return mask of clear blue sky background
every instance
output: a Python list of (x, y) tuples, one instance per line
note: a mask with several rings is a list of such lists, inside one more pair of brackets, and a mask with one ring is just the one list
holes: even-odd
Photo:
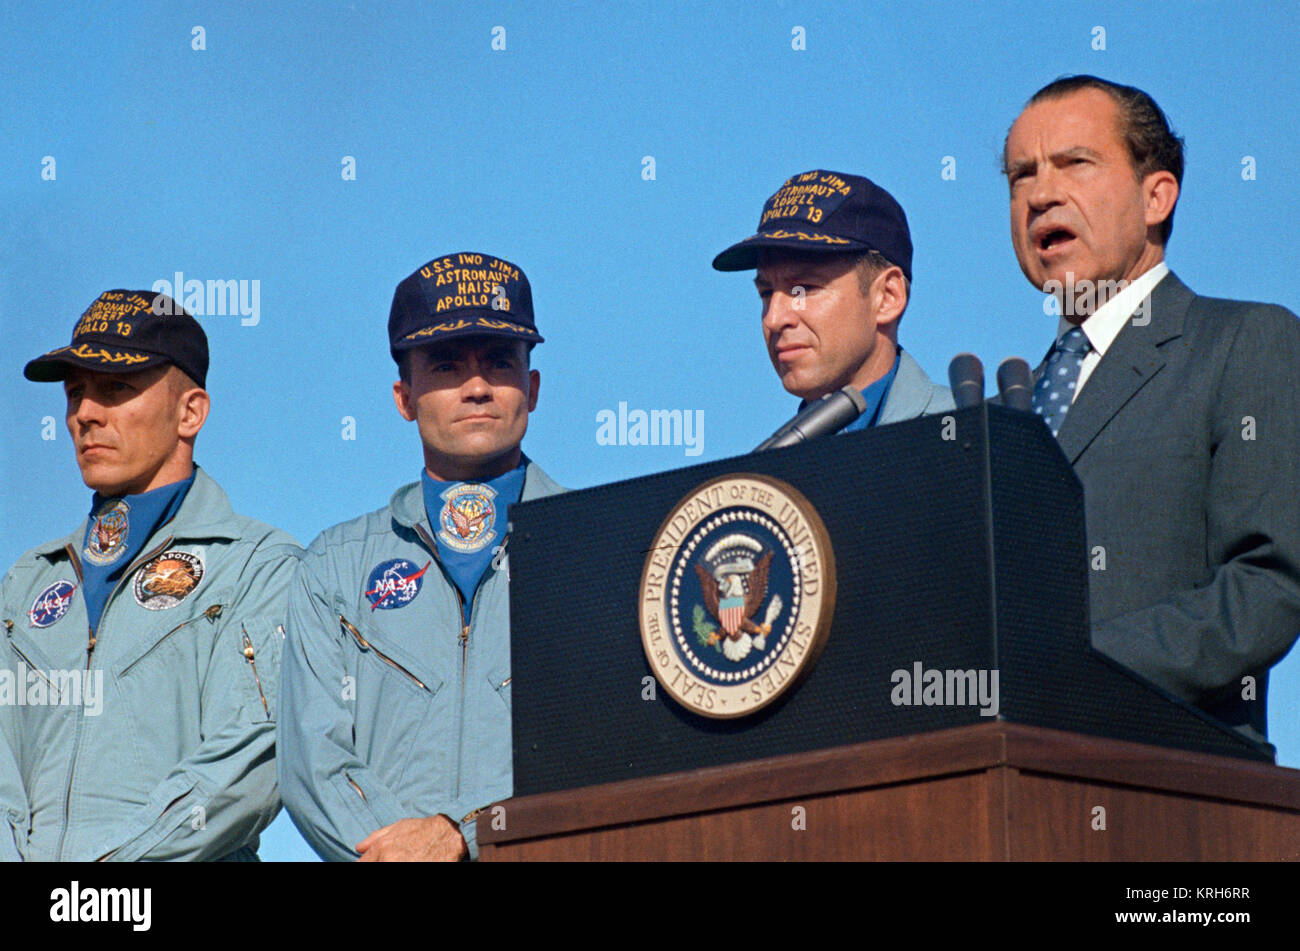
[[(197, 454), (243, 513), (280, 525), (306, 544), (324, 527), (380, 506), (421, 467), (418, 433), (393, 410), (385, 324), (394, 284), (438, 253), (479, 249), (517, 262), (531, 279), (543, 344), (533, 356), (544, 382), (524, 448), (564, 484), (586, 486), (746, 452), (795, 410), (766, 361), (750, 274), (717, 274), (708, 265), (714, 253), (754, 230), (762, 203), (789, 175), (815, 167), (865, 174), (890, 190), (908, 211), (915, 245), (915, 287), (900, 339), (937, 380), (956, 351), (975, 351), (989, 368), (1010, 354), (1038, 361), (1055, 331), (1010, 250), (1006, 189), (996, 167), (1003, 136), (1027, 96), (1061, 73), (1092, 72), (1151, 91), (1188, 142), (1188, 167), (1168, 258), (1179, 275), (1200, 293), (1278, 302), (1299, 311), (1297, 63), (1300, 6), (1273, 2), (1018, 3), (696, 2), (675, 3), (11, 3), (0, 8), (0, 235), (0, 481), (0, 564), (77, 523), (89, 505), (62, 422), (61, 389), (22, 380), (23, 361), (67, 340), (76, 316), (106, 287), (148, 287), (180, 270), (189, 278), (260, 281), (260, 322), (207, 316), (214, 407)], [(596, 414), (623, 401), (631, 408), (704, 410), (704, 449), (597, 445)], [(1275, 670), (1269, 719), (1282, 763), (1300, 767), (1300, 663), (1295, 652)], [(312, 858), (283, 813), (264, 840), (264, 858)], [(44, 416), (59, 421), (54, 441), (40, 438)], [(356, 181), (340, 177), (344, 156), (355, 157)], [(41, 180), (43, 156), (55, 158), (55, 181)], [(506, 50), (491, 49), (493, 27), (505, 27)], [(205, 28), (206, 50), (192, 50), (192, 27)], [(1243, 181), (1243, 156), (1254, 156), (1258, 177)], [(793, 28), (805, 28), (806, 50), (792, 50)], [(955, 180), (940, 177), (945, 155), (956, 160)], [(654, 157), (655, 180), (643, 180), (643, 157)], [(344, 416), (355, 419), (355, 440), (343, 440)]]

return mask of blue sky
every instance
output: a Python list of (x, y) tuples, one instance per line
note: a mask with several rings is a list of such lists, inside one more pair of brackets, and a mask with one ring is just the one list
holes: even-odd
[[(544, 382), (524, 448), (563, 484), (579, 487), (745, 453), (795, 410), (766, 361), (750, 275), (713, 272), (711, 256), (754, 230), (763, 200), (792, 174), (818, 167), (870, 176), (906, 208), (915, 245), (913, 294), (899, 338), (933, 378), (943, 379), (953, 353), (975, 351), (990, 370), (1008, 354), (1038, 362), (1055, 330), (1013, 259), (998, 154), (1008, 126), (1032, 91), (1062, 73), (1091, 72), (1149, 90), (1187, 141), (1187, 171), (1168, 260), (1197, 292), (1300, 306), (1294, 280), (1300, 151), (1293, 106), (1300, 96), (1294, 49), (1300, 6), (1264, 2), (1028, 3), (696, 2), (691, 3), (6, 3), (0, 11), (0, 237), (0, 402), (0, 563), (76, 524), (89, 504), (62, 423), (61, 389), (21, 379), (24, 360), (66, 341), (76, 317), (103, 289), (185, 278), (258, 282), (257, 314), (203, 317), (212, 350), (212, 410), (197, 456), (243, 513), (280, 525), (306, 544), (325, 526), (378, 507), (420, 471), (419, 436), (394, 411), (384, 325), (395, 283), (438, 254), (469, 249), (506, 257), (528, 273), (544, 343), (533, 355)], [(627, 407), (703, 411), (703, 448), (598, 445), (596, 415)], [(1281, 763), (1300, 767), (1300, 654), (1277, 667), (1270, 689), (1270, 723)], [(312, 857), (283, 814), (264, 841), (264, 858)], [(57, 438), (41, 439), (45, 416), (57, 420)], [(494, 27), (504, 27), (505, 50), (492, 49)], [(806, 49), (792, 49), (795, 27), (803, 27)], [(355, 160), (355, 180), (343, 179), (345, 157)]]

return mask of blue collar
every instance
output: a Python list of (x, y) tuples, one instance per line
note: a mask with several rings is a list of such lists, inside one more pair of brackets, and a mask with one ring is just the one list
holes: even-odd
[(432, 528), (440, 562), (461, 593), (464, 618), (467, 624), (475, 591), (489, 567), (500, 562), (495, 556), (500, 552), (507, 529), (509, 507), (520, 499), (528, 460), (524, 458), (518, 467), (484, 482), (442, 482), (435, 480), (424, 470), (421, 477), (426, 510)]
[[(888, 373), (865, 388), (862, 392), (867, 407), (858, 418), (840, 431), (842, 433), (864, 430), (875, 425), (893, 381), (898, 371), (901, 358), (901, 349), (896, 346), (894, 362)], [(800, 411), (809, 403), (803, 400), (800, 405)]]
[(187, 479), (139, 494), (108, 498), (95, 491), (79, 555), (82, 566), (82, 586), (91, 629), (97, 629), (107, 601), (123, 572), (143, 550), (155, 531), (174, 517), (193, 484), (197, 473), (196, 468)]

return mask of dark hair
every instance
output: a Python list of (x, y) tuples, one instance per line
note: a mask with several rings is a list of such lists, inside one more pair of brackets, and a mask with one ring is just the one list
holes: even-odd
[[(857, 258), (856, 267), (860, 290), (864, 295), (868, 292), (872, 283), (879, 274), (895, 265), (877, 251), (868, 251)], [(910, 281), (904, 276), (905, 285), (910, 291)]]
[[(393, 351), (393, 355), (397, 365), (400, 380), (407, 385), (411, 383), (410, 362), (409, 358), (413, 349), (405, 349), (397, 351)], [(534, 341), (525, 341), (525, 368), (531, 367), (531, 352), (536, 344)]]
[[(1184, 170), (1184, 141), (1171, 128), (1165, 114), (1150, 95), (1135, 87), (1118, 84), (1090, 75), (1082, 74), (1061, 77), (1038, 90), (1027, 103), (1026, 107), (1045, 100), (1061, 98), (1077, 91), (1090, 88), (1097, 89), (1109, 95), (1118, 107), (1121, 121), (1121, 132), (1139, 181), (1155, 171), (1170, 171), (1181, 188)], [(1173, 208), (1161, 225), (1161, 244), (1167, 244), (1172, 231), (1174, 213)]]
[[(883, 271), (897, 266), (877, 251), (869, 251), (857, 258), (856, 269), (860, 291), (864, 296), (868, 294), (872, 283)], [(911, 281), (903, 274), (905, 299), (903, 309), (900, 313), (900, 319), (910, 300), (910, 289)]]

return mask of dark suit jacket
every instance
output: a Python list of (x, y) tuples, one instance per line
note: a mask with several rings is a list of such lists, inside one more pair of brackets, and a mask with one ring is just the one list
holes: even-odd
[(1258, 740), (1266, 737), (1266, 670), (1284, 656), (1300, 632), (1300, 320), (1280, 306), (1198, 297), (1170, 272), (1153, 291), (1146, 325), (1139, 313), (1124, 326), (1084, 386), (1059, 431), (1058, 440), (1084, 486), (1088, 549), (1104, 548), (1105, 568), (1090, 571), (1092, 638), (1095, 648)]

